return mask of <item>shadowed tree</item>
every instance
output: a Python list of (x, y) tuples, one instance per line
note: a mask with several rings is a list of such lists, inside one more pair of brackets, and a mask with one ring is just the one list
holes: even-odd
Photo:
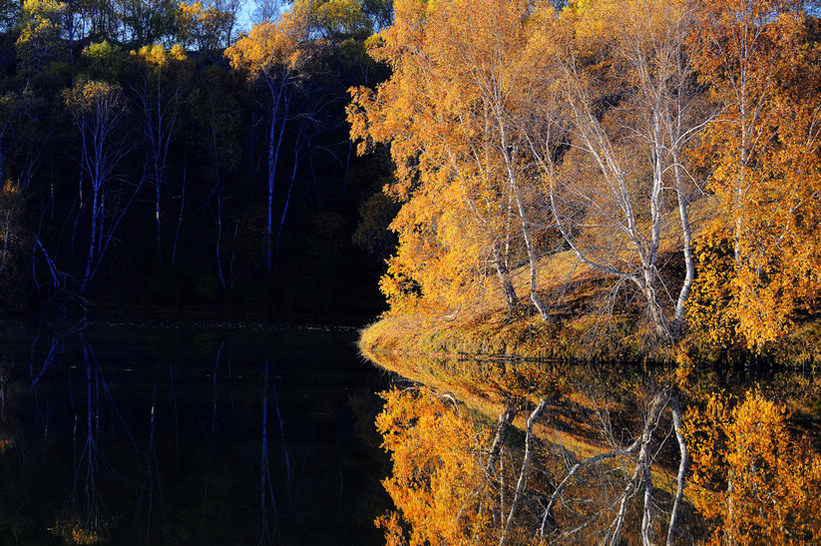
[(293, 97), (293, 88), (300, 76), (299, 70), (308, 57), (307, 42), (307, 22), (299, 11), (289, 11), (274, 22), (267, 21), (254, 25), (249, 34), (243, 37), (225, 51), (225, 56), (230, 60), (232, 68), (246, 71), (251, 82), (261, 81), (269, 93), (268, 115), (269, 119), (267, 160), (268, 164), (267, 189), (267, 214), (264, 235), (264, 251), (266, 267), (270, 272), (273, 268), (273, 228), (274, 198), (277, 185), (277, 174), (282, 146)]
[(81, 176), (87, 177), (91, 188), (90, 209), (90, 229), (86, 263), (79, 288), (84, 291), (97, 270), (119, 223), (135, 196), (139, 187), (129, 192), (117, 191), (115, 176), (121, 162), (131, 148), (120, 131), (127, 115), (121, 87), (98, 81), (80, 81), (72, 88), (65, 91), (64, 99), (80, 138), (79, 144)]
[(158, 258), (162, 261), (162, 216), (163, 190), (169, 159), (169, 148), (176, 131), (179, 111), (190, 76), (188, 58), (179, 44), (169, 49), (156, 44), (151, 46), (145, 46), (130, 55), (134, 71), (134, 81), (131, 87), (136, 112), (141, 124), (147, 148), (150, 179), (154, 189), (155, 237)]

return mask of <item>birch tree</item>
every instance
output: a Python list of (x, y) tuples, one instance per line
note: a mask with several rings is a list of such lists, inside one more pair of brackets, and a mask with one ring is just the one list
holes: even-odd
[(155, 44), (132, 52), (131, 59), (134, 64), (135, 75), (131, 90), (147, 147), (151, 183), (154, 188), (154, 207), (155, 237), (158, 258), (162, 259), (162, 224), (163, 190), (166, 183), (165, 177), (169, 160), (169, 148), (176, 129), (179, 111), (183, 100), (183, 94), (188, 78), (187, 56), (179, 45), (168, 49), (161, 45)]
[[(555, 18), (550, 10), (540, 16), (531, 44), (539, 69), (534, 78), (558, 78), (551, 92), (559, 94), (560, 108), (544, 115), (557, 117), (566, 130), (567, 150), (557, 157), (554, 146), (540, 145), (540, 163), (557, 224), (569, 246), (583, 263), (623, 282), (633, 283), (643, 296), (655, 336), (667, 343), (677, 338), (683, 325), (685, 306), (695, 273), (688, 205), (693, 186), (684, 162), (684, 148), (709, 118), (692, 107), (699, 95), (689, 82), (693, 75), (685, 50), (685, 40), (695, 29), (695, 5), (685, 0), (660, 0), (640, 3), (609, 2), (573, 7)], [(664, 285), (661, 273), (662, 240), (670, 238), (679, 228), (683, 234), (682, 249), (686, 273), (674, 305), (668, 302), (669, 287)], [(678, 226), (671, 218), (670, 196), (677, 202)]]
[(111, 242), (117, 226), (136, 195), (137, 190), (126, 192), (117, 191), (115, 175), (121, 162), (131, 148), (119, 132), (125, 122), (126, 110), (121, 88), (116, 85), (95, 81), (82, 81), (64, 92), (65, 102), (77, 130), (80, 142), (80, 164), (82, 175), (88, 179), (91, 188), (88, 249), (84, 271), (79, 290), (84, 291), (96, 272)]
[(268, 271), (273, 270), (273, 227), (275, 191), (277, 187), (277, 172), (291, 104), (293, 99), (293, 88), (299, 77), (300, 66), (307, 60), (308, 52), (306, 45), (308, 25), (299, 9), (284, 14), (275, 22), (265, 20), (253, 26), (250, 32), (225, 51), (225, 56), (230, 60), (232, 68), (246, 70), (250, 80), (262, 82), (269, 94), (268, 113), (269, 119), (267, 161), (268, 165), (267, 188), (267, 214), (264, 233), (264, 245), (265, 261)]
[(426, 5), (411, 1), (396, 2), (394, 25), (380, 34), (380, 44), (371, 51), (374, 57), (392, 66), (393, 76), (373, 92), (363, 89), (355, 90), (349, 113), (353, 137), (363, 140), (363, 147), (376, 142), (390, 143), (398, 182), (387, 190), (404, 203), (392, 227), (401, 238), (398, 253), (390, 262), (389, 272), (382, 285), (393, 305), (401, 299), (403, 278), (415, 280), (430, 303), (439, 298), (444, 309), (458, 308), (459, 298), (469, 296), (487, 269), (495, 270), (509, 311), (520, 304), (510, 275), (512, 248), (523, 247), (530, 273), (529, 296), (541, 317), (548, 319), (548, 307), (536, 285), (540, 257), (535, 242), (530, 156), (519, 127), (528, 88), (522, 60), (526, 41), (524, 22), (529, 14), (527, 2), (500, 0), (483, 3), (479, 10), (473, 2), (463, 0)]
[[(801, 2), (770, 0), (729, 0), (707, 5), (700, 20), (700, 33), (692, 36), (691, 51), (702, 82), (709, 87), (712, 99), (722, 108), (719, 117), (708, 128), (699, 152), (703, 162), (711, 166), (709, 186), (722, 208), (717, 218), (718, 231), (730, 242), (733, 261), (729, 275), (733, 280), (729, 287), (720, 287), (730, 292), (730, 303), (716, 312), (727, 317), (750, 348), (760, 348), (782, 336), (788, 329), (797, 310), (813, 301), (821, 287), (816, 272), (821, 260), (821, 249), (814, 236), (821, 214), (817, 199), (821, 193), (821, 99), (816, 91), (821, 81), (820, 51), (812, 35), (809, 16)], [(706, 288), (712, 281), (708, 274), (704, 278)]]

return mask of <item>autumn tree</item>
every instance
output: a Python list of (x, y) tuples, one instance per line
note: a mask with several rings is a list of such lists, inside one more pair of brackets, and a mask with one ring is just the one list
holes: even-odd
[[(560, 111), (556, 114), (567, 131), (567, 151), (558, 157), (550, 146), (539, 154), (555, 218), (568, 245), (584, 264), (624, 282), (635, 284), (643, 296), (652, 328), (659, 339), (669, 342), (679, 337), (685, 317), (685, 305), (695, 273), (688, 207), (693, 178), (684, 161), (684, 150), (708, 117), (695, 108), (699, 92), (691, 85), (692, 71), (685, 48), (686, 38), (696, 30), (694, 14), (697, 6), (689, 1), (662, 0), (648, 3), (609, 2), (571, 5), (556, 19), (549, 11), (538, 19), (539, 28), (532, 41), (533, 55), (546, 67), (535, 78), (559, 79), (552, 92), (559, 95)], [(683, 234), (683, 253), (686, 275), (679, 288), (676, 303), (669, 303), (661, 272), (663, 241), (679, 231)], [(671, 219), (671, 204), (677, 204), (678, 222)]]
[[(476, 429), (470, 419), (461, 414), (455, 403), (425, 391), (403, 391), (395, 389), (383, 395), (387, 403), (375, 422), (383, 438), (383, 447), (392, 454), (393, 474), (382, 482), (398, 509), (377, 518), (377, 525), (385, 530), (387, 544), (397, 546), (404, 544), (471, 544), (492, 542), (492, 511), (494, 506), (488, 502), (488, 482), (479, 456), (481, 444), (488, 440), (486, 431)], [(404, 525), (409, 526), (409, 537), (404, 532)]]
[(15, 44), (16, 51), (26, 77), (30, 78), (42, 71), (46, 70), (54, 63), (66, 60), (69, 53), (64, 42), (61, 38), (61, 18), (66, 8), (66, 4), (53, 0), (25, 0), (18, 15), (18, 23), (19, 35)]
[(821, 80), (818, 46), (809, 34), (811, 22), (801, 3), (775, 0), (729, 0), (707, 5), (700, 20), (700, 33), (692, 36), (691, 49), (700, 80), (710, 89), (711, 98), (722, 108), (716, 122), (710, 124), (702, 140), (701, 160), (711, 171), (709, 187), (722, 207), (716, 220), (724, 234), (734, 259), (730, 271), (729, 302), (721, 311), (748, 346), (760, 348), (784, 334), (796, 310), (813, 302), (819, 291), (817, 271), (820, 256), (815, 234), (821, 211), (817, 204), (821, 174), (819, 159), (819, 115), (821, 99), (816, 91)]
[(189, 74), (187, 63), (188, 59), (181, 46), (177, 45), (169, 49), (161, 45), (144, 46), (130, 55), (134, 74), (131, 89), (137, 114), (142, 126), (150, 168), (150, 179), (154, 189), (154, 208), (155, 234), (158, 256), (162, 254), (162, 198), (169, 155), (169, 148), (176, 129), (180, 107)]
[(518, 125), (528, 113), (520, 108), (529, 89), (522, 56), (526, 45), (525, 23), (529, 7), (523, 2), (501, 0), (483, 4), (480, 10), (470, 1), (426, 4), (410, 1), (396, 2), (394, 25), (383, 31), (371, 52), (376, 59), (390, 65), (394, 74), (374, 91), (355, 89), (349, 113), (354, 138), (362, 139), (364, 144), (389, 143), (396, 169), (397, 183), (386, 189), (404, 204), (391, 227), (399, 236), (399, 248), (381, 285), (396, 311), (403, 301), (415, 299), (413, 286), (417, 286), (428, 303), (452, 313), (464, 300), (475, 297), (487, 270), (496, 270), (508, 308), (513, 310), (520, 304), (511, 277), (512, 248), (523, 248), (530, 271), (530, 298), (543, 318), (549, 317), (546, 303), (537, 289), (538, 251), (535, 246), (535, 200), (532, 191), (532, 161)]

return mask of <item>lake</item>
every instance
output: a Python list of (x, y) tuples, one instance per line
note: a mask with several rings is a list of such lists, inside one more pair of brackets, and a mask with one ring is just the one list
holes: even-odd
[(390, 384), (388, 375), (358, 357), (354, 328), (304, 325), (167, 324), (157, 323), (28, 324), (4, 323), (0, 340), (0, 542), (11, 544), (107, 543), (116, 544), (381, 544), (384, 540), (372, 521), (391, 504), (379, 481), (391, 471), (373, 422), (383, 403), (376, 394)]

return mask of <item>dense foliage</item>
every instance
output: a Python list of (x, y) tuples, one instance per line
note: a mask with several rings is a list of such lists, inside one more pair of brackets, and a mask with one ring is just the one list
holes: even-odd
[[(355, 89), (348, 115), (362, 151), (378, 143), (390, 143), (397, 180), (387, 188), (403, 205), (391, 226), (401, 242), (381, 283), (394, 314), (414, 312), (449, 318), (483, 295), (513, 313), (523, 308), (518, 292), (524, 283), (534, 313), (551, 322), (569, 274), (557, 264), (563, 259), (610, 281), (612, 303), (623, 292), (642, 304), (648, 332), (663, 343), (677, 342), (690, 331), (697, 342), (721, 349), (734, 344), (758, 351), (787, 334), (796, 321), (811, 314), (819, 292), (817, 228), (821, 166), (819, 162), (819, 53), (816, 17), (800, 2), (729, 0), (716, 3), (682, 0), (570, 2), (559, 10), (552, 3), (514, 0), (396, 1), (394, 25), (380, 33), (370, 52), (393, 69), (390, 79), (374, 88)], [(511, 273), (521, 266), (530, 280), (516, 284)]]

